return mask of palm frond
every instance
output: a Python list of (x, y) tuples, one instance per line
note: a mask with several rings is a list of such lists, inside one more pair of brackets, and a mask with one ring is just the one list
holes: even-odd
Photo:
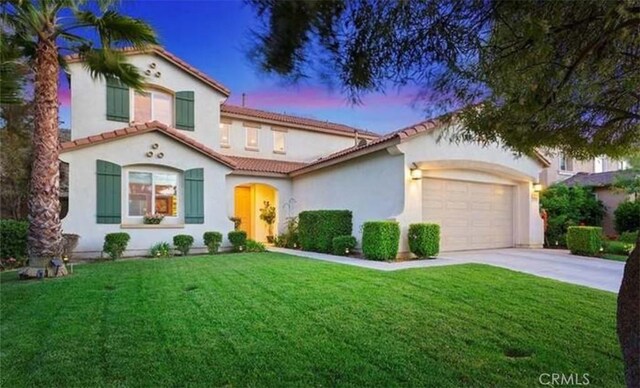
[(88, 50), (80, 54), (84, 61), (83, 65), (93, 78), (116, 78), (128, 86), (138, 90), (142, 90), (144, 85), (144, 78), (135, 66), (126, 61), (126, 56), (121, 52), (108, 49), (96, 49), (94, 50)]
[(157, 38), (153, 28), (141, 19), (132, 18), (118, 13), (112, 10), (108, 10), (100, 16), (88, 11), (80, 11), (74, 12), (79, 24), (86, 26), (95, 28), (99, 34), (101, 42), (104, 48), (111, 47), (133, 46), (139, 48), (150, 45), (157, 44)]
[(4, 31), (0, 31), (0, 103), (5, 104), (14, 104), (22, 102), (23, 89), (26, 82), (26, 76), (28, 72), (28, 67), (24, 56), (20, 47), (17, 43), (14, 37), (10, 36)]

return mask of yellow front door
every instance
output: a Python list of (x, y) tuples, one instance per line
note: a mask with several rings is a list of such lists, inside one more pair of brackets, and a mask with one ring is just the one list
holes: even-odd
[(247, 234), (248, 238), (253, 238), (252, 233), (252, 210), (251, 191), (250, 187), (239, 186), (235, 188), (235, 217), (240, 218), (241, 220), (240, 230), (245, 231)]

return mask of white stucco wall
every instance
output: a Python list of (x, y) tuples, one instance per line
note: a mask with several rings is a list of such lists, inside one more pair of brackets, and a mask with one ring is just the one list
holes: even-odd
[[(199, 248), (205, 247), (201, 237), (205, 231), (218, 231), (224, 234), (233, 229), (233, 224), (228, 218), (227, 204), (229, 199), (224, 189), (229, 168), (158, 132), (151, 132), (76, 150), (61, 154), (61, 159), (69, 164), (69, 212), (62, 222), (64, 232), (80, 234), (76, 257), (99, 257), (105, 234), (113, 232), (127, 232), (132, 236), (126, 255), (144, 255), (154, 243), (165, 241), (171, 243), (175, 234), (191, 234), (195, 240), (194, 247)], [(193, 168), (204, 168), (204, 174), (205, 220), (204, 224), (183, 224), (182, 219), (183, 210), (180, 204), (178, 219), (173, 220), (165, 219), (160, 227), (139, 229), (122, 226), (137, 221), (122, 217), (123, 225), (113, 224), (97, 224), (96, 219), (97, 186), (96, 181), (96, 162), (99, 158), (123, 166), (123, 173), (132, 166), (139, 170), (151, 165), (154, 169), (167, 168), (181, 172)], [(164, 158), (148, 158), (145, 154), (155, 142), (159, 145), (158, 152), (164, 152)], [(122, 181), (123, 217), (126, 210), (127, 193), (126, 180)], [(179, 195), (183, 198), (183, 187), (180, 186)], [(225, 238), (223, 246), (229, 245)]]
[(286, 128), (285, 139), (286, 154), (274, 153), (274, 138), (272, 126), (267, 124), (261, 124), (258, 130), (259, 142), (258, 150), (246, 150), (246, 130), (243, 120), (232, 119), (229, 130), (230, 140), (228, 148), (220, 147), (219, 134), (217, 140), (216, 150), (224, 154), (258, 158), (294, 161), (303, 161), (307, 162), (332, 153), (355, 145), (355, 137), (342, 136), (289, 128), (284, 125), (276, 128)]
[(361, 226), (366, 221), (388, 219), (394, 217), (403, 210), (404, 198), (404, 180), (403, 171), (405, 158), (401, 155), (391, 155), (384, 150), (339, 165), (326, 168), (297, 177), (293, 178), (293, 197), (295, 201), (295, 213), (305, 210), (320, 210), (324, 209), (349, 210), (353, 211), (353, 235), (361, 242)]
[[(174, 92), (183, 91), (193, 91), (195, 100), (194, 114), (195, 118), (195, 130), (183, 132), (212, 148), (219, 144), (219, 127), (220, 113), (219, 104), (224, 101), (225, 97), (211, 87), (169, 62), (158, 56), (150, 54), (127, 55), (128, 61), (139, 68), (142, 73), (149, 68), (150, 63), (156, 63), (151, 76), (146, 77), (148, 83), (169, 89)], [(73, 63), (69, 65), (71, 77), (71, 133), (72, 139), (84, 137), (128, 126), (128, 122), (110, 121), (106, 117), (106, 82), (101, 79), (93, 79), (81, 63)], [(130, 105), (133, 101), (133, 91), (130, 90)], [(155, 72), (161, 72), (161, 77), (155, 77)], [(133, 120), (133, 111), (130, 111), (130, 119)], [(173, 126), (175, 123), (164, 123)]]

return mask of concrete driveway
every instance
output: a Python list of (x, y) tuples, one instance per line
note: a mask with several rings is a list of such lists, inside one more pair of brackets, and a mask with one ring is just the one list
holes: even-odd
[(483, 250), (443, 253), (440, 258), (463, 263), (479, 263), (491, 265), (561, 281), (618, 293), (621, 282), (625, 263), (615, 261), (571, 255), (568, 251), (543, 249), (500, 249), (498, 250)]
[(270, 251), (279, 252), (312, 259), (384, 271), (394, 271), (413, 268), (422, 268), (470, 263), (478, 263), (490, 265), (561, 281), (617, 293), (621, 283), (625, 263), (603, 259), (575, 256), (564, 250), (534, 249), (516, 249), (480, 250), (444, 253), (432, 260), (415, 260), (400, 262), (379, 262), (312, 252), (270, 247)]

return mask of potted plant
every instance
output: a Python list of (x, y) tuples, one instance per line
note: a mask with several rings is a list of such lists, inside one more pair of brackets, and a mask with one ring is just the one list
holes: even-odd
[(153, 213), (148, 213), (144, 215), (143, 219), (143, 223), (145, 224), (149, 224), (156, 225), (161, 223), (165, 216), (161, 214)]
[(264, 207), (260, 209), (260, 219), (266, 223), (268, 230), (267, 241), (272, 244), (274, 240), (273, 231), (273, 225), (276, 219), (276, 211), (275, 207), (271, 205), (269, 201), (263, 201)]

